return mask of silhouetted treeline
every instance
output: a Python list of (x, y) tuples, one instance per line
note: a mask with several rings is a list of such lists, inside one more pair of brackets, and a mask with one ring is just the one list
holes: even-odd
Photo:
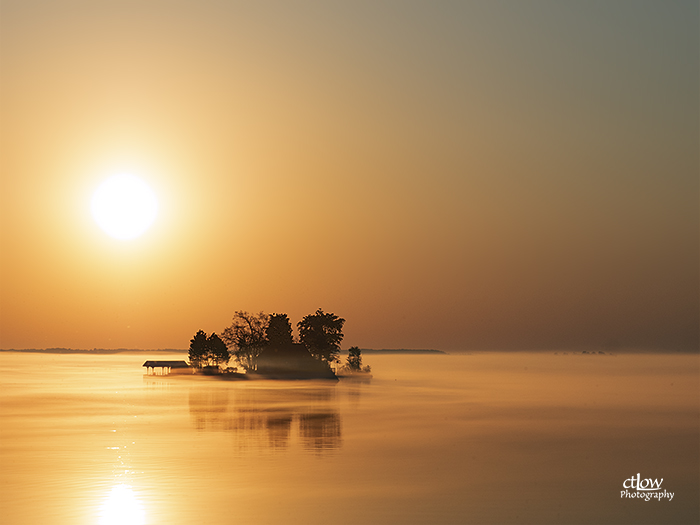
[(258, 357), (267, 348), (287, 348), (295, 344), (303, 345), (311, 356), (328, 365), (339, 360), (340, 344), (344, 336), (342, 332), (345, 320), (332, 313), (327, 313), (319, 308), (315, 313), (305, 316), (297, 325), (299, 335), (296, 341), (293, 335), (292, 326), (287, 314), (281, 313), (266, 314), (262, 311), (256, 314), (243, 311), (235, 311), (231, 325), (222, 331), (221, 338), (226, 344), (232, 357), (247, 371), (257, 371)]
[(217, 367), (221, 365), (225, 365), (231, 359), (226, 345), (220, 337), (214, 332), (208, 336), (204, 331), (199, 330), (191, 340), (188, 354), (191, 366), (199, 368), (212, 366)]

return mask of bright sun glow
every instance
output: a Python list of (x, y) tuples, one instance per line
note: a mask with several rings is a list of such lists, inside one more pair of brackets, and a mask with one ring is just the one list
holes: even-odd
[(114, 176), (106, 180), (94, 193), (91, 203), (91, 209), (94, 220), (109, 235), (117, 239), (126, 240), (135, 238), (144, 233), (153, 223), (156, 217), (158, 206), (156, 195), (147, 184), (137, 177), (126, 174)]
[(101, 508), (99, 523), (101, 525), (145, 525), (145, 514), (141, 504), (136, 497), (132, 489), (126, 485), (117, 485), (112, 490)]

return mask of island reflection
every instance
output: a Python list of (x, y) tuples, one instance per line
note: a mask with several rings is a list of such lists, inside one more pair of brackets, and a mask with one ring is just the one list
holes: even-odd
[(335, 385), (299, 386), (286, 383), (281, 385), (260, 386), (239, 388), (216, 388), (200, 385), (189, 389), (189, 408), (193, 425), (200, 431), (223, 431), (232, 433), (237, 449), (244, 450), (259, 448), (273, 450), (285, 449), (297, 441), (304, 449), (320, 453), (340, 448), (342, 444), (341, 422)]

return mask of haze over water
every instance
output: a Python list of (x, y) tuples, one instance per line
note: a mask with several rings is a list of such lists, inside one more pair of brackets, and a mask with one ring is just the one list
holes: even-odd
[[(697, 355), (621, 354), (616, 356), (542, 353), (364, 356), (375, 376), (370, 382), (268, 381), (230, 382), (200, 377), (145, 377), (141, 366), (147, 354), (84, 356), (1, 352), (0, 357), (0, 495), (3, 523), (69, 525), (113, 523), (115, 506), (148, 524), (341, 524), (572, 523), (693, 523), (699, 520), (699, 359)], [(642, 478), (663, 478), (662, 489), (675, 493), (672, 500), (648, 501), (620, 498), (624, 481), (640, 472)]]

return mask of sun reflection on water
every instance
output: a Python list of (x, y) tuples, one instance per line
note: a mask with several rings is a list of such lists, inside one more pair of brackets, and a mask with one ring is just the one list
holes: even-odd
[(121, 484), (112, 488), (111, 492), (100, 509), (100, 514), (99, 525), (145, 525), (145, 513), (142, 505), (136, 497), (133, 490), (127, 485)]

